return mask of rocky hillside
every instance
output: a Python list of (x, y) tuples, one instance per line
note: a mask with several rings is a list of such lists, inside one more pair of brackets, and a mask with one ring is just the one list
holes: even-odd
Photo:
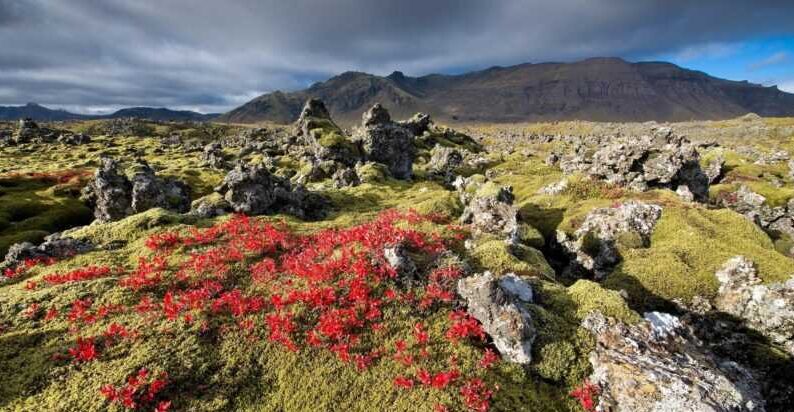
[(400, 119), (378, 104), (368, 108), (350, 133), (342, 128), (322, 100), (308, 100), (292, 125), (261, 128), (212, 124), (105, 120), (64, 124), (0, 123), (0, 347), (0, 409), (12, 411), (370, 411), (375, 410), (444, 412), (530, 411), (727, 412), (791, 411), (794, 394), (794, 119), (750, 116), (727, 121), (667, 125), (575, 122), (469, 128), (469, 134), (437, 123), (423, 113)]
[(423, 111), (443, 121), (482, 122), (511, 122), (551, 120), (636, 121), (679, 121), (705, 119), (727, 119), (751, 113), (767, 116), (794, 116), (794, 95), (780, 91), (776, 88), (715, 78), (704, 73), (685, 69), (669, 63), (655, 62), (630, 63), (616, 58), (595, 58), (573, 63), (524, 64), (510, 67), (500, 67), (459, 75), (430, 75), (410, 78), (397, 71), (386, 77), (354, 72), (348, 72), (300, 91), (265, 94), (221, 116), (220, 121), (238, 123), (265, 121), (289, 123), (296, 119), (305, 100), (311, 97), (319, 98), (326, 102), (332, 115), (341, 123), (347, 125), (357, 122), (359, 113), (378, 102), (399, 117), (406, 117), (417, 111)]

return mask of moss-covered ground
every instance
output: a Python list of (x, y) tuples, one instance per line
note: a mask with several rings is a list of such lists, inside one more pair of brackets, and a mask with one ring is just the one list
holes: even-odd
[[(153, 235), (174, 232), (184, 234), (229, 222), (229, 217), (201, 220), (154, 209), (115, 223), (87, 226), (69, 234), (99, 244), (100, 249), (46, 266), (38, 266), (0, 286), (0, 370), (4, 371), (0, 394), (0, 410), (21, 411), (125, 410), (99, 393), (104, 384), (118, 387), (142, 368), (168, 374), (168, 384), (154, 399), (171, 401), (171, 410), (212, 411), (368, 411), (373, 410), (430, 411), (442, 404), (452, 410), (467, 410), (460, 392), (464, 379), (441, 389), (418, 384), (409, 390), (394, 384), (397, 375), (414, 376), (420, 367), (436, 372), (450, 369), (450, 356), (464, 376), (481, 378), (493, 392), (491, 411), (543, 411), (582, 410), (568, 394), (591, 373), (587, 357), (595, 342), (578, 323), (593, 309), (633, 324), (644, 310), (668, 308), (673, 300), (686, 301), (697, 295), (709, 298), (717, 292), (714, 271), (733, 255), (741, 254), (755, 261), (764, 282), (782, 281), (794, 273), (791, 259), (778, 252), (768, 235), (733, 211), (683, 202), (667, 189), (637, 193), (570, 175), (568, 188), (559, 195), (537, 194), (540, 188), (564, 178), (559, 169), (542, 162), (554, 144), (522, 144), (517, 151), (487, 153), (493, 186), (511, 185), (523, 220), (522, 236), (527, 246), (512, 251), (499, 239), (482, 239), (467, 251), (458, 241), (449, 244), (476, 270), (517, 273), (534, 285), (536, 300), (529, 307), (538, 331), (531, 365), (525, 369), (502, 361), (487, 370), (478, 365), (488, 344), (472, 339), (452, 344), (446, 337), (454, 304), (439, 304), (425, 312), (411, 305), (387, 305), (383, 310), (383, 331), (362, 333), (361, 349), (394, 348), (398, 340), (412, 341), (417, 323), (423, 324), (429, 335), (429, 356), (408, 367), (390, 352), (362, 370), (333, 351), (304, 345), (296, 353), (269, 338), (265, 310), (238, 318), (226, 312), (196, 311), (193, 321), (173, 320), (164, 315), (144, 316), (134, 310), (113, 310), (137, 306), (145, 295), (162, 306), (168, 287), (134, 290), (119, 282), (156, 257), (146, 241)], [(36, 240), (87, 212), (77, 200), (74, 186), (23, 177), (27, 172), (56, 173), (95, 168), (102, 153), (126, 160), (142, 156), (160, 173), (188, 181), (197, 197), (205, 195), (223, 178), (223, 172), (200, 167), (199, 151), (187, 151), (162, 145), (158, 136), (146, 137), (94, 137), (91, 144), (67, 148), (58, 145), (18, 146), (0, 148), (0, 173), (12, 177), (0, 178), (0, 249), (20, 236)], [(313, 183), (310, 188), (324, 193), (333, 203), (327, 219), (310, 223), (285, 215), (258, 217), (255, 221), (277, 225), (294, 236), (309, 236), (330, 228), (345, 229), (375, 221), (385, 209), (446, 216), (446, 221), (401, 222), (398, 227), (447, 236), (456, 232), (455, 219), (464, 210), (458, 194), (422, 177), (425, 158), (419, 158), (415, 182), (395, 181), (377, 170), (360, 170), (365, 184), (335, 190), (329, 181)], [(630, 199), (660, 204), (664, 211), (647, 248), (621, 244), (622, 263), (601, 283), (559, 277), (543, 257), (556, 230), (573, 232), (589, 211)], [(783, 204), (794, 194), (793, 184), (782, 164), (758, 165), (730, 145), (722, 149), (728, 167), (724, 183), (713, 187), (711, 196), (745, 183), (776, 205)], [(244, 296), (271, 296), (273, 291), (251, 280), (251, 260), (263, 258), (259, 255), (235, 264), (221, 281), (224, 290), (239, 289)], [(93, 266), (113, 268), (109, 275), (66, 283), (48, 283), (46, 276)], [(78, 337), (96, 337), (97, 357), (90, 361), (74, 361), (68, 351), (76, 346)], [(168, 254), (169, 279), (186, 260), (209, 247), (180, 246)], [(77, 299), (91, 299), (91, 314), (103, 307), (106, 313), (90, 321), (69, 319)], [(114, 322), (136, 333), (124, 339), (104, 336)], [(793, 149), (791, 135), (773, 137), (763, 146)], [(298, 168), (298, 163), (282, 157), (281, 167)], [(189, 286), (175, 281), (170, 287), (185, 291)], [(784, 188), (774, 187), (772, 177), (781, 180)], [(592, 126), (581, 124), (583, 134)]]

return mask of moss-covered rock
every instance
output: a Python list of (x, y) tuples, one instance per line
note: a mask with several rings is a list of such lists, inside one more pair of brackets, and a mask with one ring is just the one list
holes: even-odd
[(757, 263), (761, 278), (767, 282), (784, 281), (791, 273), (791, 260), (777, 251), (769, 237), (754, 224), (742, 216), (730, 210), (709, 210), (701, 208), (688, 208), (666, 207), (654, 230), (649, 249), (622, 249), (623, 261), (604, 282), (604, 286), (614, 290), (624, 289), (628, 292), (630, 302), (639, 307), (659, 305), (677, 298), (687, 302), (697, 294), (708, 298), (715, 296), (718, 286), (714, 273), (728, 259), (736, 255), (743, 255)]
[(502, 240), (485, 240), (475, 246), (470, 255), (479, 269), (488, 270), (498, 275), (512, 272), (520, 276), (554, 278), (554, 272), (540, 251), (534, 248), (522, 245), (510, 246)]

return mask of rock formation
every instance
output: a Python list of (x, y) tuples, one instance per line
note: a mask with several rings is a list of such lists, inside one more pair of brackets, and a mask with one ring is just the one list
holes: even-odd
[(483, 274), (471, 276), (460, 280), (458, 284), (458, 292), (466, 301), (468, 313), (480, 321), (484, 330), (493, 340), (495, 346), (507, 361), (525, 365), (530, 363), (532, 358), (532, 345), (536, 336), (536, 332), (531, 315), (524, 305), (532, 302), (533, 294), (531, 286), (524, 281), (512, 274), (507, 274), (498, 280), (488, 272)]
[(646, 313), (644, 321), (637, 325), (629, 325), (593, 312), (582, 323), (583, 327), (592, 332), (596, 340), (596, 347), (589, 357), (593, 370), (589, 380), (600, 388), (597, 410), (610, 411), (644, 412), (691, 411), (707, 412), (727, 411), (765, 411), (765, 403), (759, 392), (758, 385), (749, 373), (734, 363), (722, 361), (705, 351), (678, 318), (669, 314), (656, 312)]

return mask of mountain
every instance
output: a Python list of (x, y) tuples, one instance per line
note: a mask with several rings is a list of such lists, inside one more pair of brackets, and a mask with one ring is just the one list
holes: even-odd
[(64, 110), (55, 110), (33, 103), (29, 103), (23, 106), (0, 106), (0, 120), (16, 120), (24, 118), (30, 118), (37, 121), (58, 121), (73, 120), (106, 119), (125, 118), (130, 117), (160, 121), (207, 121), (214, 118), (219, 114), (206, 114), (190, 111), (177, 111), (165, 108), (134, 107), (121, 109), (111, 114), (105, 115), (85, 115), (72, 113)]
[(131, 117), (159, 121), (208, 121), (218, 116), (218, 114), (204, 114), (192, 111), (178, 111), (165, 108), (135, 107), (121, 109), (109, 115), (101, 116), (104, 118), (127, 118)]
[(263, 121), (287, 123), (296, 119), (305, 100), (312, 96), (324, 100), (334, 118), (345, 124), (357, 122), (362, 112), (375, 103), (382, 103), (397, 118), (406, 117), (420, 110), (444, 121), (500, 122), (571, 120), (614, 121), (677, 121), (733, 118), (751, 112), (764, 116), (794, 116), (794, 94), (782, 92), (776, 86), (766, 87), (744, 81), (730, 81), (663, 62), (630, 62), (617, 58), (593, 58), (573, 63), (524, 64), (508, 67), (496, 67), (459, 75), (432, 74), (420, 77), (409, 77), (397, 71), (386, 77), (357, 72), (348, 72), (295, 92), (276, 92), (265, 94), (219, 117), (217, 121), (244, 123)]
[(35, 103), (29, 103), (23, 106), (0, 106), (0, 120), (17, 120), (25, 118), (31, 118), (38, 121), (57, 121), (82, 119), (86, 117), (81, 115), (72, 113), (62, 110), (55, 110), (44, 107)]

